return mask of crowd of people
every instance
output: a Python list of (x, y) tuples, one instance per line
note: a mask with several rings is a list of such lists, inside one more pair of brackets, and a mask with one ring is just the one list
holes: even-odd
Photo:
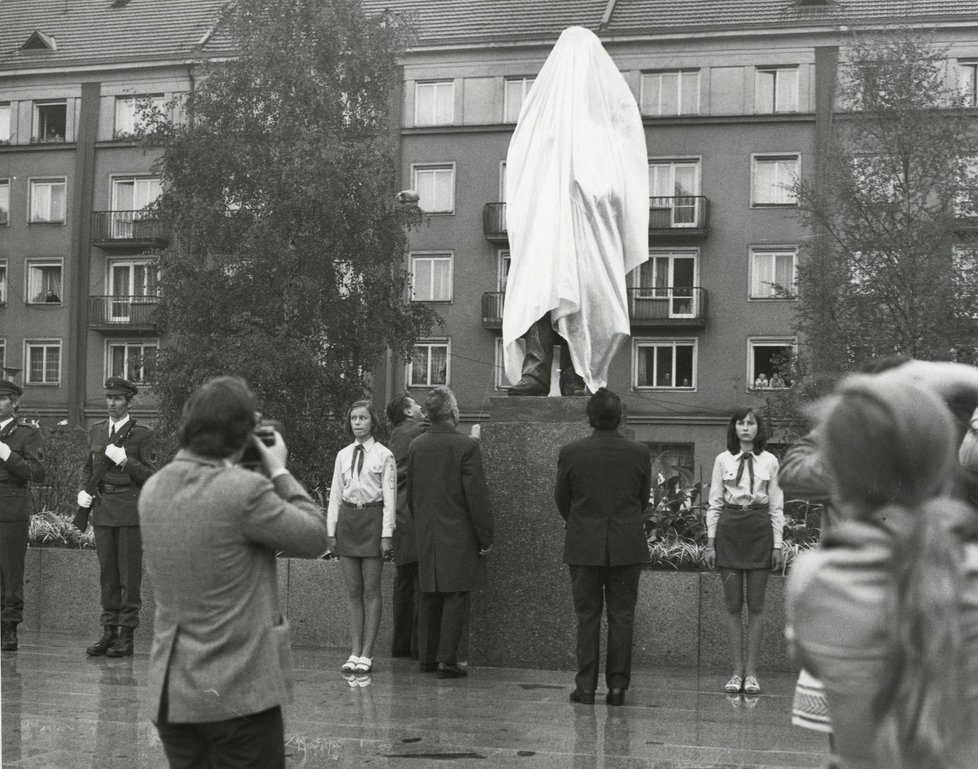
[[(284, 767), (282, 709), (292, 688), (288, 622), (277, 601), (276, 552), (315, 558), (331, 551), (340, 560), (349, 608), (351, 653), (340, 669), (350, 677), (371, 674), (382, 615), (381, 577), (384, 558), (392, 556), (396, 565), (391, 656), (417, 659), (420, 671), (446, 679), (466, 677), (463, 651), (472, 592), (485, 586), (493, 538), (493, 517), (478, 439), (458, 432), (458, 403), (448, 387), (435, 387), (421, 404), (404, 392), (387, 405), (388, 436), (371, 400), (353, 402), (343, 422), (353, 441), (336, 454), (328, 507), (323, 511), (287, 470), (287, 447), (277, 430), (266, 441), (256, 436), (257, 404), (245, 381), (219, 376), (200, 387), (184, 405), (175, 458), (159, 469), (153, 432), (128, 414), (137, 387), (120, 377), (105, 382), (108, 419), (91, 426), (75, 523), (84, 528), (92, 514), (99, 562), (102, 635), (85, 650), (92, 656), (131, 656), (143, 569), (153, 581), (157, 607), (148, 674), (153, 715), (171, 767), (191, 767), (218, 750), (237, 766)], [(758, 668), (769, 574), (781, 568), (785, 495), (824, 504), (822, 546), (795, 559), (786, 588), (787, 637), (801, 668), (792, 715), (794, 723), (828, 733), (834, 765), (850, 769), (978, 767), (978, 422), (978, 369), (955, 363), (930, 363), (895, 357), (877, 361), (840, 382), (813, 410), (814, 429), (789, 449), (782, 464), (766, 449), (771, 433), (763, 414), (749, 407), (732, 413), (710, 483), (705, 564), (720, 572), (732, 669), (723, 691), (754, 696), (762, 691)], [(577, 670), (571, 703), (593, 705), (599, 677), (602, 615), (606, 618), (605, 699), (609, 706), (623, 706), (630, 681), (634, 618), (641, 568), (649, 559), (643, 525), (653, 485), (649, 447), (621, 435), (622, 405), (618, 395), (602, 387), (586, 401), (592, 435), (559, 448), (553, 500), (565, 526), (563, 550), (577, 622)], [(46, 478), (39, 430), (15, 417), (21, 387), (0, 379), (0, 552), (2, 649), (15, 652), (23, 610), (23, 574), (30, 508), (29, 486)]]

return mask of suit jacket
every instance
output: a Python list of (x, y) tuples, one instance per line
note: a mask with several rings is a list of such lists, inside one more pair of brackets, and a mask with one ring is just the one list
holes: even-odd
[(555, 499), (559, 512), (566, 522), (563, 561), (569, 565), (617, 566), (649, 562), (649, 556), (643, 521), (643, 512), (648, 503), (651, 490), (651, 451), (646, 445), (625, 438), (616, 431), (595, 430), (591, 436), (566, 444), (559, 452)]
[(418, 557), (416, 539), (413, 520), (410, 514), (407, 498), (407, 463), (410, 445), (415, 438), (428, 430), (430, 424), (426, 421), (404, 420), (392, 428), (388, 445), (394, 456), (397, 469), (397, 489), (396, 524), (393, 536), (393, 557), (396, 564), (400, 565), (418, 562)]
[(43, 482), (45, 478), (45, 469), (43, 465), (43, 454), (40, 431), (34, 426), (26, 424), (14, 417), (13, 423), (9, 425), (5, 436), (0, 438), (12, 451), (7, 460), (0, 460), (0, 522), (7, 522), (29, 520), (32, 509), (29, 484)]
[[(137, 422), (122, 443), (128, 458), (123, 469), (113, 464), (103, 477), (99, 492), (93, 504), (93, 524), (101, 526), (139, 526), (137, 503), (140, 489), (157, 468), (155, 437), (153, 430)], [(109, 442), (109, 424), (107, 419), (94, 424), (89, 431), (89, 451), (82, 473), (82, 485), (87, 486), (95, 471), (105, 457), (104, 451)], [(129, 428), (127, 423), (122, 429)]]
[(408, 502), (416, 529), (420, 587), (423, 592), (463, 592), (482, 588), (486, 582), (486, 565), (478, 550), (491, 546), (493, 539), (493, 519), (478, 441), (459, 433), (450, 424), (434, 423), (427, 433), (414, 439), (409, 450), (407, 481)]
[(276, 575), (276, 551), (284, 550), (304, 557), (316, 557), (327, 549), (326, 518), (298, 482), (286, 473), (270, 482), (263, 474), (181, 450), (172, 462), (147, 481), (138, 499), (146, 571), (154, 584), (156, 603), (155, 630), (147, 679), (155, 718), (167, 675), (169, 720), (173, 722), (211, 722), (259, 712), (289, 701), (291, 694), (291, 655), (288, 624), (279, 605)]

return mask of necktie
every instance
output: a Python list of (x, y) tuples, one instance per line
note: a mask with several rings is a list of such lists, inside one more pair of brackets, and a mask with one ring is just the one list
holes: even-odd
[(355, 474), (359, 477), (361, 473), (363, 465), (365, 452), (364, 448), (362, 444), (357, 444), (354, 451), (353, 469)]
[(742, 478), (745, 465), (747, 465), (750, 483), (750, 490), (752, 494), (754, 490), (754, 484), (753, 453), (745, 452), (741, 455), (739, 468), (735, 479), (738, 484)]
[(109, 436), (110, 442), (114, 439), (116, 432), (116, 425), (112, 424), (110, 428), (110, 432)]

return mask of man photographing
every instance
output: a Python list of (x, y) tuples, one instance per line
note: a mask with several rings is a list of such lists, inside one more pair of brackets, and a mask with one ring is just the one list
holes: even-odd
[[(146, 563), (156, 594), (155, 631), (147, 679), (151, 708), (171, 769), (206, 765), (261, 769), (285, 769), (284, 729), (281, 705), (291, 700), (291, 658), (288, 623), (279, 605), (276, 578), (276, 551), (314, 558), (328, 549), (326, 517), (286, 468), (287, 447), (276, 430), (271, 447), (256, 438), (256, 400), (243, 379), (221, 376), (202, 385), (185, 404), (177, 438), (181, 447), (174, 460), (148, 481), (138, 502)], [(259, 452), (261, 471), (250, 470), (238, 464), (248, 446)]]

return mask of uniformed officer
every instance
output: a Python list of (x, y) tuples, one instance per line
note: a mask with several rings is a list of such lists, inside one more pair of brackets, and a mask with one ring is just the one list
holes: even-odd
[[(87, 655), (121, 657), (133, 654), (133, 633), (138, 624), (141, 604), (142, 550), (137, 504), (140, 488), (155, 470), (157, 462), (154, 431), (129, 417), (130, 402), (139, 390), (135, 385), (120, 377), (109, 377), (105, 383), (105, 395), (109, 419), (96, 423), (89, 431), (89, 453), (82, 471), (83, 488), (78, 495), (79, 507), (92, 507), (95, 539), (100, 571), (101, 613), (102, 636), (86, 649)], [(93, 495), (86, 490), (104, 462), (107, 468)]]
[(25, 423), (15, 415), (23, 389), (9, 380), (0, 380), (0, 629), (0, 648), (4, 651), (16, 651), (18, 647), (17, 626), (22, 620), (24, 596), (23, 591), (24, 567), (32, 505), (29, 489), (30, 482), (43, 482), (45, 475), (40, 431), (34, 426)]

